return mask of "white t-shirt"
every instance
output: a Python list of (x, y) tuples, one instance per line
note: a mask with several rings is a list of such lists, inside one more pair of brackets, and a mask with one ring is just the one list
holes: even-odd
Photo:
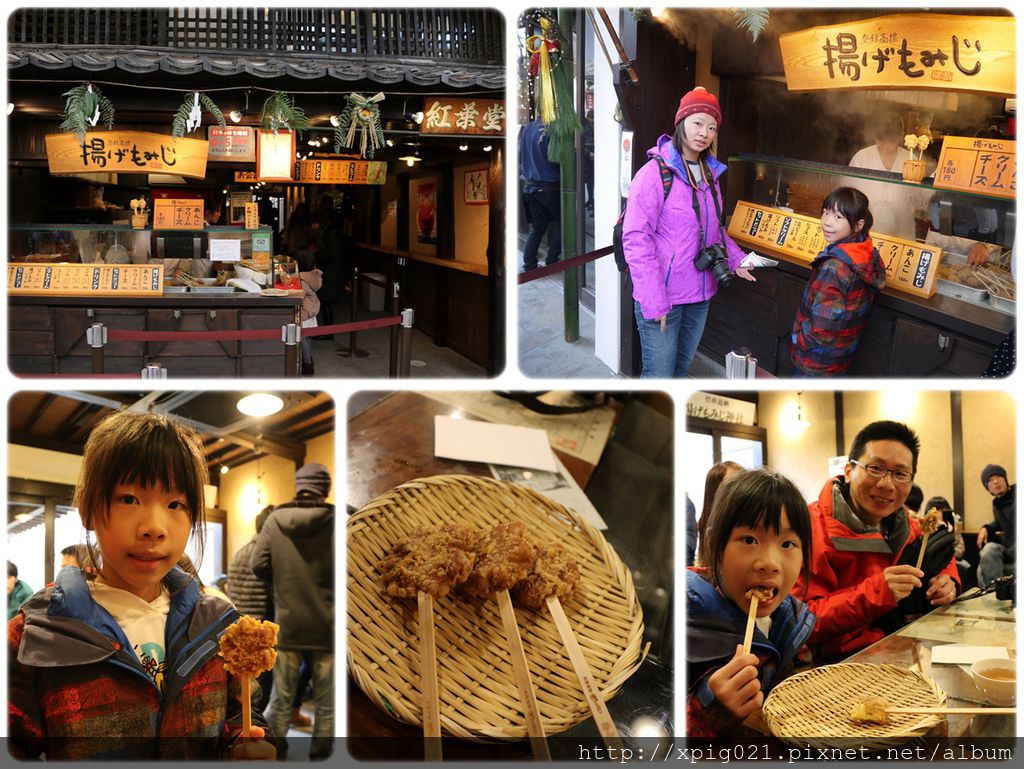
[(147, 602), (132, 593), (111, 586), (98, 578), (88, 583), (94, 600), (109, 612), (122, 629), (142, 667), (162, 691), (166, 657), (164, 645), (166, 622), (170, 605), (169, 591), (164, 586), (159, 597), (152, 602)]
[(767, 638), (769, 637), (772, 621), (770, 616), (760, 618), (755, 618), (755, 627)]
[[(931, 197), (931, 191), (924, 189), (920, 192), (907, 185), (855, 178), (842, 179), (846, 185), (858, 189), (868, 197), (870, 210), (874, 221), (871, 232), (915, 240), (915, 212), (919, 209), (926, 211)], [(888, 168), (884, 166), (877, 145), (871, 145), (860, 150), (852, 157), (849, 166), (859, 168), (903, 174), (904, 161), (911, 159), (909, 150), (897, 146), (894, 164)]]

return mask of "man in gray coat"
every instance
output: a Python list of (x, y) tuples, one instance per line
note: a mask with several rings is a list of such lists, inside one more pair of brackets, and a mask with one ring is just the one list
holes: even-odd
[[(332, 753), (334, 726), (334, 506), (325, 501), (331, 486), (331, 475), (322, 464), (310, 463), (300, 468), (295, 475), (295, 499), (275, 508), (258, 537), (249, 563), (255, 575), (272, 582), (275, 608), (275, 620), (279, 626), (278, 654), (273, 673), (273, 687), (266, 716), (274, 735), (285, 735), (299, 677), (299, 664), (304, 652), (310, 653), (313, 667), (314, 721), (310, 758), (326, 758)], [(278, 748), (279, 758), (288, 748), (282, 736)]]

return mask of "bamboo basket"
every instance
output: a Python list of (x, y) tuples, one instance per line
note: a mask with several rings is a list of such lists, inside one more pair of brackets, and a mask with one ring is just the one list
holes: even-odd
[(884, 697), (892, 707), (939, 707), (945, 703), (946, 696), (933, 679), (897, 666), (853, 663), (840, 663), (810, 670), (791, 676), (770, 692), (764, 704), (763, 715), (773, 735), (787, 744), (816, 747), (836, 747), (863, 746), (870, 750), (884, 749), (921, 736), (940, 723), (943, 717), (935, 714), (890, 714), (888, 724), (860, 723), (849, 718), (850, 710), (857, 704), (871, 697)]
[[(422, 724), (419, 647), (415, 600), (403, 601), (385, 597), (376, 566), (392, 547), (420, 525), (455, 523), (486, 529), (505, 521), (522, 521), (531, 537), (541, 543), (561, 543), (579, 563), (581, 577), (575, 597), (563, 604), (604, 700), (612, 698), (642, 662), (643, 620), (630, 572), (598, 530), (570, 510), (529, 489), (489, 478), (445, 475), (409, 481), (366, 505), (348, 520), (347, 628), (349, 669), (360, 688), (390, 716), (418, 727)], [(473, 600), (454, 592), (435, 603), (435, 631), (442, 731), (471, 741), (526, 739), (527, 733), (496, 600)], [(590, 717), (590, 710), (549, 613), (515, 608), (546, 735), (559, 733)]]

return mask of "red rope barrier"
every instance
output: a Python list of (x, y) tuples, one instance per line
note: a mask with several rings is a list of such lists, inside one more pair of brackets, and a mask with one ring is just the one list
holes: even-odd
[(51, 378), (57, 379), (62, 378), (73, 378), (88, 379), (92, 378), (99, 379), (141, 379), (141, 371), (137, 374), (109, 374), (77, 373), (31, 374), (32, 378), (46, 379)]
[(388, 287), (388, 283), (385, 281), (379, 281), (373, 278), (369, 277), (369, 273), (360, 273), (359, 280), (365, 282), (378, 286), (386, 290)]
[(598, 250), (542, 267), (519, 273), (517, 279), (519, 285), (529, 282), (595, 261), (599, 258), (612, 254), (613, 246), (608, 246)]
[[(264, 340), (281, 341), (281, 328), (268, 329), (213, 331), (136, 331), (107, 328), (108, 341), (190, 342), (211, 341)], [(398, 325), (403, 321), (401, 315), (352, 323), (303, 328), (302, 333), (306, 336), (314, 336), (370, 330)]]

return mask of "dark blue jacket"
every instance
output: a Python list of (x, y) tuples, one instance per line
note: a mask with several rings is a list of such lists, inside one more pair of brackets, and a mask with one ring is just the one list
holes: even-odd
[(560, 171), (557, 165), (550, 162), (547, 157), (549, 138), (545, 125), (539, 120), (535, 120), (521, 130), (519, 141), (520, 178), (524, 181), (523, 193), (534, 192), (543, 187), (557, 187), (560, 183)]
[[(737, 645), (742, 643), (747, 621), (746, 615), (731, 601), (694, 570), (686, 570), (687, 621), (687, 680), (688, 702), (687, 706), (688, 732), (689, 736), (705, 736), (707, 730), (692, 722), (699, 719), (702, 711), (713, 711), (720, 708), (707, 683), (710, 673), (722, 666), (735, 656)], [(789, 594), (772, 614), (770, 634), (767, 638), (756, 627), (750, 649), (754, 654), (767, 659), (758, 667), (762, 690), (765, 694), (792, 672), (796, 655), (808, 640), (817, 619), (799, 599)], [(720, 720), (720, 715), (711, 720)]]

